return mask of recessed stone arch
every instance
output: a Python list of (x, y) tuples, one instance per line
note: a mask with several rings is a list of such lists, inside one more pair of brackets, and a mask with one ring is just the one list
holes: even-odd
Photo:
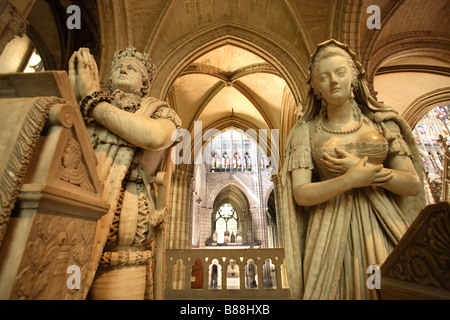
[(447, 87), (434, 90), (423, 95), (414, 100), (406, 109), (402, 116), (412, 129), (415, 127), (419, 120), (425, 116), (428, 112), (434, 108), (447, 103), (450, 103), (450, 87)]
[(250, 211), (251, 206), (249, 200), (248, 192), (244, 192), (245, 188), (235, 181), (232, 181), (228, 181), (225, 185), (221, 185), (215, 188), (217, 193), (213, 193), (211, 197), (207, 200), (210, 204), (212, 201), (211, 220), (211, 229), (214, 233), (216, 220), (216, 214), (220, 207), (225, 204), (228, 203), (236, 210), (238, 225), (238, 230), (241, 231), (244, 240), (248, 231), (252, 231), (252, 215)]
[[(426, 56), (428, 58), (432, 58), (443, 63), (449, 63), (450, 61), (447, 54), (448, 46), (448, 41), (440, 34), (429, 35), (426, 37), (424, 32), (416, 32), (412, 33), (399, 35), (380, 44), (378, 49), (373, 52), (370, 63), (368, 63), (367, 77), (369, 81), (372, 81), (378, 71), (385, 63), (400, 59), (404, 57), (411, 57), (415, 56), (420, 57)], [(433, 70), (429, 70), (430, 72), (434, 72)]]
[(211, 192), (209, 198), (208, 196), (207, 204), (207, 208), (214, 208), (214, 203), (219, 194), (223, 192), (224, 191), (226, 187), (233, 186), (241, 191), (243, 195), (244, 195), (248, 202), (248, 208), (250, 208), (258, 206), (258, 203), (256, 199), (252, 199), (250, 195), (250, 191), (244, 186), (240, 184), (240, 183), (233, 179), (228, 179), (226, 180), (225, 180), (214, 188)]

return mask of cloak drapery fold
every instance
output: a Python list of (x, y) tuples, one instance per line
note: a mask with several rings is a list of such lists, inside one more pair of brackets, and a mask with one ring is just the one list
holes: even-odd
[[(293, 196), (291, 171), (300, 168), (314, 170), (314, 164), (310, 136), (315, 121), (304, 121), (300, 120), (294, 127), (288, 137), (281, 175), (282, 188), (284, 234), (287, 274), (293, 299), (332, 299), (349, 297), (348, 287), (353, 285), (363, 291), (351, 297), (364, 298), (365, 282), (353, 273), (358, 269), (360, 274), (365, 274), (367, 267), (371, 264), (381, 264), (400, 239), (408, 227), (423, 207), (425, 203), (424, 190), (416, 197), (396, 195), (381, 188), (363, 188), (350, 191), (319, 205), (310, 208), (297, 206)], [(383, 135), (389, 143), (389, 156), (400, 154), (410, 156), (418, 175), (423, 183), (423, 174), (419, 152), (414, 142), (414, 138), (406, 122), (394, 112), (375, 112), (361, 104), (362, 111), (382, 128)], [(344, 267), (344, 263), (356, 265), (355, 259), (366, 268)], [(364, 243), (369, 239), (376, 238), (366, 248)], [(349, 239), (356, 237), (351, 230), (356, 230), (360, 239)], [(356, 253), (348, 253), (353, 250), (364, 256), (355, 258)], [(364, 228), (365, 224), (370, 225), (364, 230), (358, 230)], [(367, 198), (361, 203), (359, 198)], [(355, 215), (362, 209), (364, 213)], [(363, 219), (354, 223), (353, 219)], [(344, 277), (353, 277), (344, 281)]]

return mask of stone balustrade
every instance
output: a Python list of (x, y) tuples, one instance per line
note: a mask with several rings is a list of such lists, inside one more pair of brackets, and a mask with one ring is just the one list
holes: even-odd
[(274, 248), (271, 249), (166, 249), (166, 275), (165, 299), (260, 299), (291, 299), (285, 271), (284, 248)]

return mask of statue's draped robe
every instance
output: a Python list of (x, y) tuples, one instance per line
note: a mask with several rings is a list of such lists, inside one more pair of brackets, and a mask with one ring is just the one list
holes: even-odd
[[(92, 122), (87, 125), (88, 132), (98, 161), (97, 170), (100, 180), (104, 183), (103, 200), (110, 206), (108, 212), (98, 223), (95, 239), (94, 250), (91, 260), (86, 281), (86, 287), (88, 291), (93, 280), (103, 252), (118, 247), (136, 247), (143, 252), (138, 258), (145, 258), (146, 247), (154, 236), (151, 225), (158, 225), (160, 217), (154, 216), (155, 206), (150, 187), (155, 171), (161, 163), (166, 153), (166, 149), (157, 151), (149, 151), (138, 148), (111, 132), (96, 122)], [(173, 122), (178, 130), (181, 125), (181, 121), (174, 111), (164, 102), (154, 98), (144, 98), (141, 102), (141, 106), (135, 113), (143, 116), (150, 117), (154, 119), (165, 118)], [(120, 232), (136, 227), (136, 232)]]
[[(380, 187), (374, 188), (369, 187), (354, 189), (313, 207), (301, 207), (296, 204), (293, 196), (291, 171), (299, 168), (312, 169), (319, 180), (328, 179), (333, 176), (319, 160), (324, 152), (333, 154), (335, 148), (322, 148), (313, 144), (313, 136), (317, 131), (317, 118), (307, 122), (298, 122), (289, 135), (282, 174), (283, 192), (283, 215), (286, 260), (289, 284), (293, 298), (298, 299), (372, 299), (376, 297), (375, 290), (369, 290), (366, 285), (366, 280), (370, 275), (366, 271), (370, 265), (381, 265), (393, 249), (424, 205), (423, 191), (418, 197), (400, 197), (389, 192)], [(345, 143), (339, 146), (349, 152), (354, 151), (360, 157), (368, 156), (370, 162), (376, 164), (384, 162), (386, 158), (399, 154), (411, 157), (417, 174), (423, 179), (420, 157), (411, 132), (406, 123), (396, 113), (379, 113), (371, 117), (378, 121), (371, 124), (378, 126), (383, 140), (375, 143), (360, 142), (356, 143)]]

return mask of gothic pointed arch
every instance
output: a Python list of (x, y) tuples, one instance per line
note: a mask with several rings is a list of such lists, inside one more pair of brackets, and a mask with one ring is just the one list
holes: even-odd
[(437, 89), (422, 95), (417, 98), (407, 107), (402, 116), (412, 129), (414, 128), (419, 120), (427, 113), (433, 108), (443, 104), (450, 104), (450, 87)]
[[(242, 236), (252, 230), (252, 216), (249, 209), (251, 208), (248, 196), (244, 191), (246, 188), (233, 180), (222, 186), (215, 197), (211, 196), (211, 201), (213, 201), (211, 215), (211, 228), (212, 232), (220, 233), (218, 238), (223, 242), (222, 238), (228, 231), (228, 236), (232, 236), (231, 232), (233, 232), (235, 237), (238, 233)], [(231, 239), (225, 239), (225, 242), (229, 242)]]
[(244, 209), (248, 209), (257, 205), (256, 201), (250, 196), (250, 191), (243, 185), (233, 179), (228, 179), (223, 181), (214, 188), (211, 192), (207, 203), (207, 207), (214, 208), (216, 202), (219, 203), (222, 201), (223, 197), (227, 192), (231, 190), (236, 195), (241, 195), (238, 197), (235, 198), (239, 200), (240, 204), (240, 208)]

